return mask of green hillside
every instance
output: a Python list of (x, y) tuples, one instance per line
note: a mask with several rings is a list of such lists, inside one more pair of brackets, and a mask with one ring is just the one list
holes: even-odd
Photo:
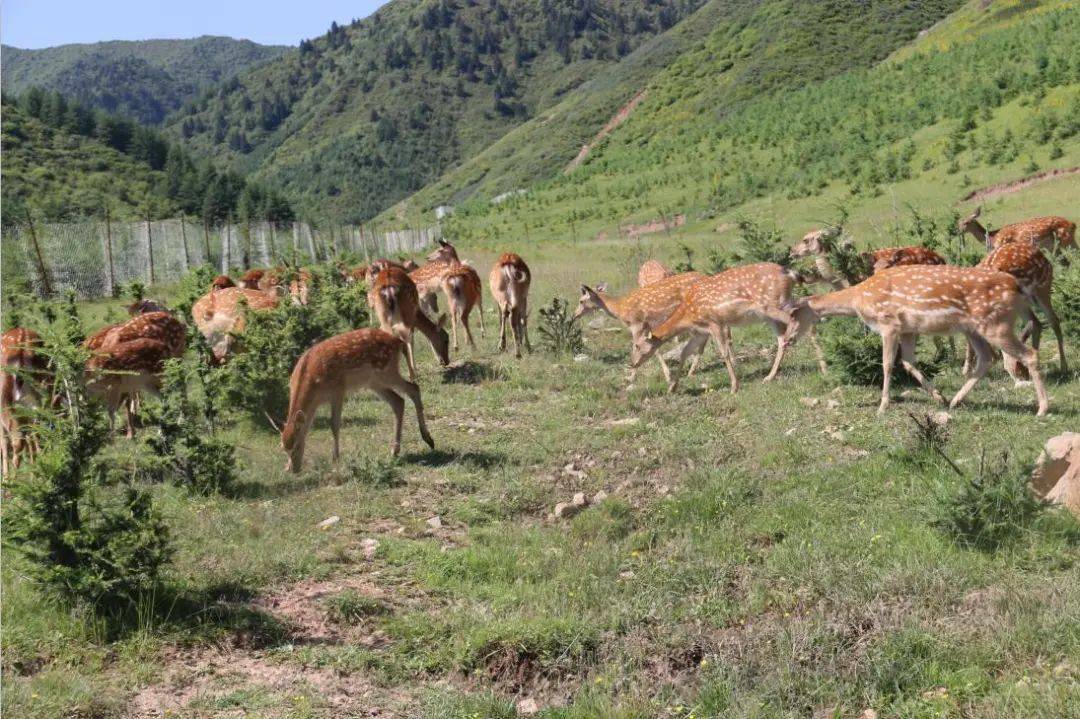
[[(705, 41), (656, 76), (648, 85), (647, 99), (568, 176), (559, 174), (508, 202), (493, 206), (484, 198), (463, 205), (455, 216), (455, 230), (464, 237), (492, 239), (527, 232), (532, 238), (583, 236), (616, 229), (618, 223), (683, 213), (691, 220), (708, 221), (754, 202), (819, 198), (818, 205), (867, 202), (888, 192), (895, 198), (930, 196), (936, 204), (952, 203), (979, 185), (1022, 177), (1046, 168), (1076, 166), (1080, 157), (1080, 26), (1080, 9), (1070, 2), (1059, 7), (1012, 15), (1006, 28), (990, 23), (981, 34), (957, 33), (957, 42), (870, 67), (857, 67), (888, 55), (898, 43), (877, 42), (858, 63), (839, 28), (820, 34), (815, 53), (750, 53), (748, 62), (739, 62), (749, 42), (764, 35), (753, 26), (719, 25)], [(786, 4), (760, 8), (756, 16), (781, 21)], [(413, 205), (419, 212), (439, 202), (431, 193), (419, 195)], [(857, 68), (814, 82), (797, 83), (797, 78), (818, 79), (847, 63)], [(844, 13), (825, 13), (817, 2), (815, 9), (839, 24)], [(992, 3), (981, 11), (993, 14), (1003, 9)], [(783, 22), (783, 27), (807, 27), (802, 23)], [(755, 89), (772, 86), (780, 89), (758, 93)], [(913, 37), (915, 23), (903, 32)]]
[(544, 110), (649, 39), (669, 29), (700, 4), (698, 0), (658, 3), (640, 0), (554, 2), (550, 0), (498, 0), (479, 4), (457, 0), (396, 0), (365, 20), (346, 27), (334, 25), (329, 32), (276, 61), (242, 74), (171, 121), (171, 129), (198, 153), (226, 158), (234, 166), (275, 183), (308, 208), (349, 220), (366, 219), (437, 178), (445, 169), (479, 152), (512, 128)]
[(170, 113), (205, 89), (229, 78), (238, 72), (283, 54), (288, 48), (280, 46), (263, 46), (250, 41), (221, 37), (204, 36), (188, 40), (117, 41), (88, 44), (72, 44), (36, 50), (3, 46), (0, 55), (3, 67), (2, 86), (4, 92), (19, 94), (34, 86), (58, 92), (93, 108), (121, 114), (149, 124), (159, 123)]
[(5, 225), (26, 222), (29, 215), (38, 221), (69, 221), (104, 216), (106, 210), (115, 218), (174, 217), (182, 212), (214, 223), (230, 217), (291, 219), (293, 212), (285, 200), (232, 172), (219, 172), (212, 164), (194, 160), (186, 151), (152, 128), (69, 101), (59, 94), (33, 89), (16, 99), (4, 95), (2, 106), (2, 217)]

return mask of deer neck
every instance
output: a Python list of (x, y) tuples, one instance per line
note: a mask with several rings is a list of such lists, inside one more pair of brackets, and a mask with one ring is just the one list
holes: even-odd
[(857, 308), (858, 297), (853, 288), (847, 288), (822, 295), (810, 297), (807, 303), (810, 308), (820, 316), (858, 316)]
[(965, 229), (979, 241), (985, 244), (989, 245), (991, 238), (985, 227), (979, 221), (972, 221), (966, 225)]
[(623, 299), (616, 297), (605, 292), (597, 292), (595, 293), (601, 302), (601, 309), (610, 316), (626, 324), (631, 313), (630, 308), (626, 307)]

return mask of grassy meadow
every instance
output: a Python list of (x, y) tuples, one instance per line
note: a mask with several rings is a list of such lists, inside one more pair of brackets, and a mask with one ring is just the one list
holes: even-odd
[[(3, 712), (11, 717), (510, 717), (535, 713), (547, 717), (1080, 717), (1080, 526), (1062, 511), (1045, 511), (1012, 541), (991, 551), (965, 547), (935, 524), (948, 500), (986, 462), (1022, 474), (1048, 438), (1078, 426), (1080, 376), (1057, 372), (1055, 350), (1044, 332), (1043, 363), (1051, 398), (1051, 416), (1037, 420), (1031, 387), (1015, 388), (999, 364), (952, 416), (943, 450), (966, 477), (918, 443), (911, 416), (939, 410), (926, 396), (896, 387), (891, 411), (877, 418), (878, 387), (848, 386), (818, 374), (808, 345), (796, 346), (774, 384), (762, 384), (775, 344), (763, 326), (735, 330), (741, 391), (731, 396), (722, 364), (710, 348), (700, 373), (670, 396), (654, 362), (627, 386), (628, 334), (611, 318), (584, 319), (585, 350), (577, 357), (537, 351), (521, 360), (494, 351), (497, 321), (485, 286), (486, 336), (475, 351), (465, 347), (443, 373), (423, 339), (416, 342), (426, 414), (438, 448), (428, 452), (407, 412), (401, 459), (390, 463), (391, 410), (370, 393), (357, 394), (346, 403), (342, 461), (331, 464), (329, 427), (322, 414), (309, 438), (305, 470), (286, 474), (277, 436), (267, 426), (241, 423), (222, 430), (237, 445), (241, 478), (227, 494), (199, 497), (165, 484), (152, 487), (179, 549), (159, 595), (143, 600), (134, 616), (115, 621), (71, 609), (39, 593), (10, 549), (3, 564)], [(641, 237), (470, 240), (459, 245), (462, 256), (485, 270), (501, 250), (518, 250), (532, 267), (531, 330), (538, 345), (539, 308), (558, 296), (576, 303), (579, 283), (607, 281), (616, 292), (633, 287), (639, 262), (653, 256), (670, 264), (735, 242), (722, 218), (692, 218), (682, 227)], [(847, 227), (862, 244), (885, 244), (907, 217), (906, 201), (935, 216), (952, 209), (941, 188), (913, 182), (855, 204)], [(1080, 178), (1074, 174), (983, 202), (992, 223), (1075, 208)], [(780, 229), (791, 243), (833, 212), (829, 196), (751, 203), (743, 211)], [(81, 305), (89, 330), (119, 315), (114, 301)], [(607, 494), (569, 520), (551, 516), (555, 503)], [(960, 387), (958, 365), (935, 379), (946, 395)], [(110, 451), (124, 453), (129, 441), (117, 437)]]

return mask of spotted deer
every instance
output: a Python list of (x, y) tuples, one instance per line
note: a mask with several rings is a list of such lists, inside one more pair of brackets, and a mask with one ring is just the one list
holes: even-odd
[(891, 267), (919, 265), (942, 265), (947, 263), (941, 255), (931, 249), (919, 246), (889, 247), (858, 253), (856, 267), (848, 268), (843, 272), (833, 266), (828, 256), (837, 242), (844, 243), (839, 246), (850, 247), (850, 239), (840, 240), (839, 228), (827, 228), (808, 233), (790, 250), (793, 258), (814, 257), (815, 280), (823, 281), (837, 289), (849, 286), (863, 280), (869, 275)]
[(241, 276), (239, 283), (240, 287), (246, 289), (266, 289), (259, 285), (267, 275), (267, 271), (262, 269), (250, 269)]
[[(631, 367), (640, 366), (671, 338), (687, 332), (712, 337), (718, 346), (729, 375), (731, 393), (737, 392), (739, 387), (730, 337), (730, 327), (756, 322), (766, 322), (772, 326), (777, 336), (777, 352), (766, 382), (773, 380), (777, 374), (787, 348), (794, 340), (797, 327), (788, 308), (792, 299), (792, 291), (798, 280), (797, 274), (774, 263), (757, 263), (733, 268), (703, 279), (691, 286), (682, 301), (669, 317), (653, 329), (647, 328), (635, 339), (631, 360)], [(827, 371), (818, 349), (819, 363), (823, 374)], [(677, 380), (669, 382), (669, 390), (675, 391)]]
[(453, 245), (440, 238), (438, 248), (428, 256), (425, 264), (409, 272), (411, 278), (417, 286), (421, 302), (421, 308), (431, 316), (438, 316), (437, 293), (442, 286), (442, 280), (445, 273), (452, 268), (460, 264), (460, 260)]
[(641, 265), (638, 274), (638, 287), (644, 287), (658, 281), (674, 275), (675, 273), (657, 260), (648, 260)]
[(458, 351), (458, 324), (463, 325), (469, 346), (476, 349), (469, 325), (469, 317), (475, 307), (478, 311), (482, 338), (485, 333), (482, 300), (482, 289), (479, 275), (470, 265), (458, 263), (447, 270), (442, 276), (441, 285), (447, 299), (452, 331), (454, 351)]
[(236, 285), (232, 279), (226, 275), (222, 274), (215, 277), (210, 286), (210, 291), (211, 291), (236, 287)]
[(1052, 254), (1060, 250), (1075, 248), (1076, 223), (1059, 216), (1048, 216), (1034, 218), (1005, 226), (996, 231), (990, 231), (977, 220), (981, 214), (981, 205), (968, 216), (960, 220), (958, 226), (960, 231), (969, 233), (986, 246), (988, 252), (1002, 245), (1013, 242), (1026, 242)]
[(195, 325), (206, 339), (217, 361), (222, 362), (229, 353), (233, 340), (232, 335), (243, 332), (245, 324), (245, 309), (256, 312), (269, 310), (277, 307), (279, 300), (277, 294), (241, 288), (226, 288), (210, 292), (199, 299), (192, 307), (192, 314)]
[(14, 328), (0, 335), (0, 364), (3, 370), (0, 378), (0, 462), (3, 476), (7, 477), (10, 471), (19, 467), (22, 455), (26, 454), (32, 460), (39, 449), (36, 436), (32, 433), (25, 433), (25, 428), (32, 423), (32, 418), (24, 416), (26, 411), (41, 407), (43, 403), (42, 383), (49, 378), (48, 358), (41, 352), (43, 345), (42, 337), (32, 330), (21, 328)]
[(1014, 334), (1014, 322), (1028, 304), (1014, 276), (991, 269), (944, 266), (898, 267), (885, 270), (852, 287), (804, 299), (795, 304), (794, 314), (800, 331), (820, 318), (828, 316), (856, 316), (882, 337), (883, 388), (878, 412), (883, 413), (888, 408), (891, 377), (898, 346), (903, 366), (935, 400), (944, 402), (944, 398), (915, 366), (916, 341), (920, 334), (961, 334), (966, 336), (976, 352), (976, 367), (948, 405), (956, 407), (990, 368), (993, 346), (1025, 366), (1034, 384), (1038, 403), (1037, 416), (1044, 416), (1048, 410), (1048, 397), (1039, 371), (1037, 351), (1024, 346)]
[(159, 393), (160, 377), (165, 361), (182, 356), (186, 346), (186, 332), (183, 324), (166, 311), (141, 315), (111, 329), (92, 350), (87, 365), (88, 382), (87, 389), (90, 396), (103, 396), (110, 418), (110, 427), (115, 427), (115, 413), (126, 397), (127, 435), (130, 439), (134, 434), (133, 410), (136, 399), (142, 392)]
[(449, 365), (449, 336), (442, 326), (443, 318), (436, 324), (420, 309), (418, 291), (407, 273), (400, 266), (389, 265), (376, 274), (368, 292), (368, 303), (374, 309), (382, 330), (392, 334), (404, 342), (405, 353), (411, 381), (417, 382), (417, 373), (412, 345), (413, 330), (418, 330), (428, 339), (441, 365)]
[(281, 431), (281, 445), (288, 457), (286, 468), (295, 473), (301, 470), (307, 437), (318, 409), (324, 404), (330, 403), (333, 440), (333, 459), (338, 459), (340, 452), (339, 440), (343, 405), (345, 396), (361, 388), (369, 388), (390, 405), (394, 412), (396, 424), (391, 454), (396, 457), (400, 451), (405, 395), (415, 405), (421, 437), (433, 450), (434, 442), (426, 426), (419, 387), (403, 378), (398, 370), (405, 342), (380, 329), (365, 328), (338, 335), (317, 344), (306, 351), (297, 362), (290, 379), (290, 398), (287, 419)]
[[(632, 343), (636, 343), (649, 327), (660, 324), (674, 312), (693, 285), (705, 279), (706, 275), (696, 272), (688, 272), (671, 276), (632, 291), (621, 297), (617, 297), (608, 293), (604, 285), (597, 285), (595, 289), (582, 285), (579, 303), (573, 316), (574, 321), (593, 311), (602, 311), (623, 323), (630, 330)], [(694, 335), (683, 349), (684, 357), (695, 356), (688, 375), (693, 374), (708, 337)], [(672, 374), (663, 355), (657, 356), (666, 381), (672, 387)], [(636, 375), (637, 367), (632, 365), (629, 378), (631, 383)]]
[[(1060, 371), (1068, 372), (1061, 324), (1052, 304), (1053, 264), (1037, 246), (1024, 242), (1011, 242), (999, 246), (987, 255), (977, 266), (1007, 273), (1015, 278), (1021, 290), (1031, 303), (1039, 307), (1049, 322), (1057, 340)], [(1030, 307), (1026, 307), (1020, 312), (1028, 321), (1021, 340), (1031, 333), (1033, 347), (1037, 350), (1040, 344), (1041, 326)], [(1014, 379), (1025, 379), (1016, 372), (1021, 367), (1007, 361), (1006, 365)], [(973, 356), (974, 350), (969, 346), (965, 367), (965, 375)]]
[(489, 274), (489, 287), (499, 309), (500, 321), (500, 335), (499, 348), (501, 352), (506, 350), (506, 326), (508, 319), (515, 343), (516, 357), (520, 358), (523, 344), (530, 352), (532, 351), (527, 332), (527, 319), (528, 313), (527, 302), (531, 281), (531, 272), (528, 266), (519, 255), (512, 253), (504, 253), (493, 266)]
[[(275, 295), (286, 293), (290, 296), (294, 304), (307, 305), (309, 300), (310, 286), (313, 280), (312, 271), (301, 269), (291, 271), (284, 267), (279, 266), (262, 272), (254, 287), (241, 286), (251, 289), (257, 289), (266, 293)], [(293, 276), (286, 282), (285, 278), (291, 274)]]

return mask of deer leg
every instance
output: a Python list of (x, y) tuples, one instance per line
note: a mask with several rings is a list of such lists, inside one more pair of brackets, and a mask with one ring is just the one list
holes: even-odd
[(417, 381), (417, 370), (414, 353), (413, 340), (413, 333), (407, 329), (400, 338), (404, 341), (404, 350), (408, 369), (411, 381)]
[(476, 306), (478, 312), (480, 329), (482, 339), (486, 338), (486, 332), (482, 298), (483, 296), (482, 291), (478, 296)]
[(968, 339), (968, 343), (965, 354), (965, 358), (962, 370), (962, 375), (966, 378), (970, 376), (971, 367), (975, 357), (975, 351), (971, 343), (970, 336)]
[(344, 387), (333, 391), (330, 398), (330, 404), (331, 414), (330, 421), (333, 439), (333, 443), (332, 460), (337, 461), (340, 455), (340, 447), (339, 443), (344, 395)]
[(956, 407), (967, 395), (983, 376), (988, 372), (992, 362), (993, 353), (985, 338), (973, 333), (968, 335), (968, 342), (969, 352), (975, 355), (975, 364), (972, 372), (964, 384), (949, 403), (950, 409)]
[(883, 348), (882, 358), (883, 378), (882, 395), (877, 414), (883, 414), (888, 407), (890, 400), (889, 394), (891, 385), (891, 379), (897, 352), (898, 337), (895, 331), (891, 329), (883, 329), (881, 333)]
[(942, 404), (947, 402), (941, 394), (926, 378), (916, 366), (916, 335), (901, 335), (900, 342), (901, 363), (904, 368), (934, 400)]
[(456, 353), (459, 349), (458, 336), (458, 322), (459, 318), (456, 306), (450, 305), (449, 310), (450, 310), (452, 334), (453, 348)]
[(787, 345), (788, 344), (785, 338), (785, 331), (788, 325), (772, 319), (771, 323), (777, 338), (777, 350), (772, 367), (768, 375), (764, 378), (763, 382), (769, 382), (775, 379), (784, 356)]
[(1038, 290), (1035, 295), (1036, 302), (1046, 316), (1049, 323), (1054, 333), (1057, 343), (1059, 355), (1059, 367), (1061, 372), (1064, 373), (1068, 371), (1061, 325), (1060, 320), (1052, 305), (1051, 294), (1049, 286)]
[(532, 351), (531, 343), (528, 336), (528, 318), (527, 303), (525, 299), (521, 299), (519, 307), (520, 315), (521, 330), (525, 347), (530, 354)]
[[(499, 351), (504, 352), (506, 348), (506, 326), (508, 311), (508, 306), (500, 304), (500, 310), (499, 343)], [(515, 332), (515, 340), (516, 338), (516, 330)]]
[(515, 344), (516, 357), (520, 359), (522, 355), (522, 348), (524, 341), (524, 319), (522, 315), (522, 311), (520, 306), (516, 306), (511, 309), (511, 313), (510, 317)]
[(680, 364), (684, 364), (689, 356), (694, 355), (687, 373), (687, 378), (692, 377), (697, 369), (709, 339), (709, 334), (694, 333), (688, 341), (683, 346), (680, 356)]
[(434, 441), (429, 432), (426, 424), (420, 390), (416, 384), (401, 379), (399, 383), (395, 383), (394, 388), (408, 397), (413, 404), (416, 411), (420, 433), (423, 440), (433, 450), (435, 446)]
[(724, 362), (729, 375), (730, 389), (731, 394), (737, 393), (738, 389), (738, 379), (735, 372), (734, 359), (730, 337), (730, 329), (725, 325), (714, 325), (710, 326), (710, 332), (719, 349), (719, 352)]
[(467, 308), (462, 311), (461, 317), (461, 321), (464, 328), (468, 344), (474, 351), (476, 347), (471, 331), (468, 320), (471, 313), (471, 308)]
[(1038, 365), (1038, 352), (1032, 348), (1025, 346), (1013, 333), (1012, 328), (1006, 326), (990, 332), (985, 335), (986, 340), (997, 347), (1003, 354), (1024, 365), (1027, 370), (1035, 389), (1037, 400), (1037, 416), (1045, 416), (1048, 412), (1049, 402), (1047, 392)]
[(393, 411), (395, 416), (395, 432), (394, 439), (391, 446), (391, 454), (394, 458), (400, 453), (404, 408), (404, 401), (402, 397), (389, 388), (375, 389), (376, 394), (389, 404)]

